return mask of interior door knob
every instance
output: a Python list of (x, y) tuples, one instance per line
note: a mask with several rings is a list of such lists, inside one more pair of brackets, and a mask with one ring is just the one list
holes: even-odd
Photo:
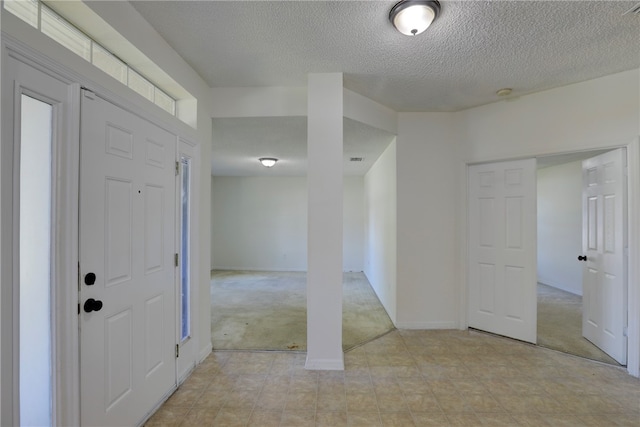
[(587, 261), (587, 257), (586, 255), (582, 256), (584, 255), (580, 255), (579, 257), (578, 255), (578, 260), (581, 261)]
[(89, 313), (93, 311), (100, 311), (103, 306), (103, 302), (99, 300), (96, 300), (92, 298), (88, 298), (85, 303), (83, 307), (85, 312)]

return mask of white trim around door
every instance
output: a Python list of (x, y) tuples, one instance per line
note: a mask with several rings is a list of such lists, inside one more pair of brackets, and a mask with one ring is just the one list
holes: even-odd
[[(2, 140), (0, 166), (0, 277), (3, 284), (0, 294), (0, 374), (2, 380), (0, 390), (1, 402), (0, 425), (19, 425), (19, 418), (17, 364), (16, 332), (17, 318), (15, 284), (18, 262), (15, 231), (17, 186), (15, 164), (15, 126), (19, 123), (14, 113), (16, 109), (15, 96), (24, 89), (32, 95), (38, 95), (56, 104), (56, 132), (64, 132), (56, 138), (61, 143), (56, 146), (55, 159), (55, 221), (54, 252), (56, 256), (54, 272), (56, 281), (54, 343), (56, 377), (54, 395), (56, 402), (53, 412), (54, 425), (80, 425), (80, 375), (79, 371), (78, 296), (78, 208), (80, 105), (80, 87), (88, 87), (105, 99), (173, 133), (182, 144), (182, 134), (193, 135), (176, 119), (161, 120), (150, 110), (133, 106), (140, 103), (112, 92), (78, 72), (61, 64), (3, 32), (1, 41), (2, 69)], [(199, 247), (197, 237), (198, 230), (195, 226), (192, 231), (192, 290), (192, 300), (197, 297)], [(194, 366), (201, 361), (207, 353), (195, 351), (185, 352), (182, 362), (189, 366)], [(196, 189), (193, 193), (193, 221), (196, 225), (200, 192)], [(52, 82), (65, 88), (59, 96), (46, 95)], [(200, 147), (194, 138), (187, 142), (194, 158), (198, 158)], [(193, 304), (192, 316), (195, 321), (193, 335), (198, 336), (198, 304)], [(9, 66), (11, 60), (20, 69), (12, 71)], [(200, 174), (194, 170), (194, 182)], [(192, 340), (196, 349), (198, 340)], [(132, 99), (140, 95), (132, 93)]]

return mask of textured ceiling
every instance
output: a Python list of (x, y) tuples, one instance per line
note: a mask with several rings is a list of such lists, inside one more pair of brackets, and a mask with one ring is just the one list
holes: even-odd
[[(398, 111), (455, 111), (497, 101), (496, 90), (506, 87), (513, 88), (513, 97), (640, 67), (640, 14), (625, 14), (638, 1), (442, 1), (441, 14), (426, 32), (415, 37), (402, 36), (388, 22), (388, 13), (396, 1), (147, 1), (131, 2), (141, 14), (204, 79), (212, 87), (305, 86), (308, 72), (343, 72), (345, 87)], [(299, 118), (215, 120), (213, 173), (220, 175), (285, 174), (304, 174), (306, 126)], [(373, 130), (347, 123), (345, 127), (345, 157), (350, 140), (354, 156), (364, 156), (366, 161), (362, 165), (345, 164), (345, 171), (362, 174), (381, 151), (374, 142), (369, 152), (366, 140)], [(283, 159), (271, 170), (255, 171), (257, 157), (269, 155)], [(390, 135), (380, 137), (389, 143)]]
[(138, 11), (212, 87), (277, 86), (305, 86), (308, 72), (343, 72), (346, 87), (398, 111), (454, 111), (495, 101), (495, 90), (511, 86), (514, 96), (560, 86), (634, 68), (640, 67), (640, 15), (622, 15), (638, 1), (443, 1), (441, 14), (426, 32), (416, 37), (403, 36), (389, 24), (388, 15), (394, 1), (152, 1), (132, 2)]

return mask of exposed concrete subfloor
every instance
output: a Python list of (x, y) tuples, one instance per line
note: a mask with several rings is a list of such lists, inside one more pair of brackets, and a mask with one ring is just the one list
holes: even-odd
[[(214, 350), (281, 350), (306, 351), (306, 272), (271, 272), (214, 270), (211, 277), (212, 325), (212, 341)], [(363, 273), (354, 272), (343, 274), (343, 349), (347, 350), (393, 330), (394, 326)]]

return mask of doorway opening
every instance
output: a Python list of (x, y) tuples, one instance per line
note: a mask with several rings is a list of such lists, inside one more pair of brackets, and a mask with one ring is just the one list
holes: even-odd
[[(308, 199), (307, 168), (307, 117), (214, 118), (211, 206), (212, 211), (211, 312), (213, 348), (219, 350), (237, 350), (241, 349), (300, 351), (306, 350), (307, 314), (306, 274), (307, 268)], [(393, 135), (358, 122), (344, 118), (343, 174), (343, 349), (349, 349), (389, 331), (393, 325), (363, 271), (364, 243), (364, 175), (393, 140)], [(266, 168), (258, 162), (258, 157), (272, 157), (280, 159), (272, 168)]]
[[(543, 157), (537, 159), (537, 259), (537, 339), (538, 345), (566, 353), (618, 366), (618, 362), (583, 336), (583, 263), (576, 258), (582, 254), (583, 248), (582, 242), (583, 236), (582, 190), (583, 186), (582, 161), (612, 150), (591, 151)], [(621, 311), (627, 307), (618, 307)]]
[[(473, 328), (533, 343), (538, 343), (538, 328), (545, 334), (544, 322), (554, 322), (553, 315), (538, 310), (538, 288), (544, 291), (540, 299), (544, 304), (554, 299), (549, 290), (572, 292), (570, 286), (584, 286), (584, 309), (580, 310), (580, 300), (576, 320), (576, 341), (590, 341), (621, 365), (627, 364), (627, 300), (629, 291), (627, 281), (627, 253), (632, 234), (627, 230), (627, 199), (635, 193), (627, 191), (627, 173), (626, 147), (586, 153), (569, 154), (550, 158), (505, 161), (468, 166), (469, 185), (468, 200), (469, 213), (468, 270), (469, 280), (468, 325)], [(562, 195), (562, 184), (553, 173), (547, 184), (550, 202), (536, 194), (536, 163), (549, 165), (553, 161), (555, 165), (577, 162), (573, 189)], [(554, 333), (560, 333), (571, 322), (561, 317), (548, 327)], [(574, 229), (574, 236), (568, 244), (559, 238), (570, 228)], [(574, 263), (574, 280), (567, 279), (566, 266)], [(552, 261), (558, 263), (555, 267), (555, 280), (548, 265)], [(570, 214), (569, 199), (573, 199), (575, 214)], [(560, 347), (554, 348), (570, 353), (577, 353)], [(542, 240), (536, 255), (537, 240)], [(550, 236), (547, 241), (541, 237), (546, 233)], [(594, 357), (590, 354), (577, 354), (583, 357)], [(549, 170), (543, 170), (540, 175), (548, 175)], [(543, 212), (536, 213), (536, 203)], [(550, 219), (541, 221), (545, 213)], [(537, 282), (552, 286), (546, 288)], [(567, 339), (555, 338), (561, 343)], [(574, 293), (583, 293), (579, 288)]]

